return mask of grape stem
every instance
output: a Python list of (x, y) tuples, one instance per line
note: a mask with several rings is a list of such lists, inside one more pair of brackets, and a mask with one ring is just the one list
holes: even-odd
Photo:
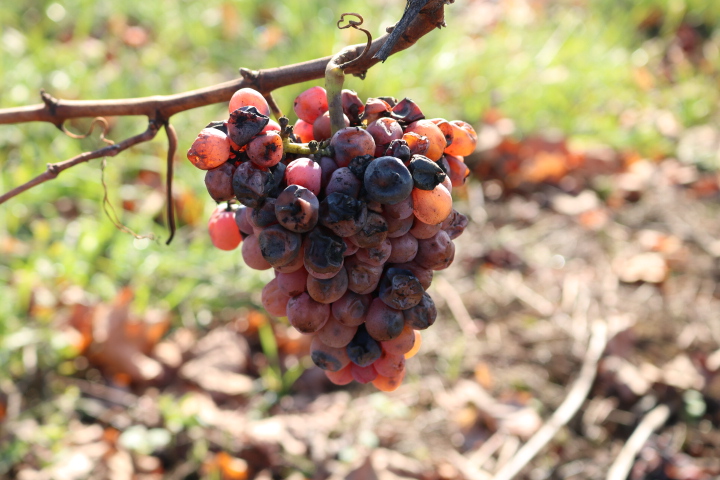
[(306, 144), (304, 143), (292, 143), (289, 138), (283, 138), (283, 152), (286, 154), (293, 154), (307, 156), (313, 155), (326, 156), (333, 156), (329, 145), (325, 145), (316, 141), (313, 141)]
[[(364, 20), (361, 15), (354, 13), (343, 13), (340, 18), (337, 24), (338, 29), (354, 28), (365, 33), (367, 37), (366, 45), (361, 54), (357, 57), (355, 47), (348, 47), (332, 57), (328, 63), (325, 70), (325, 86), (327, 94), (331, 127), (331, 135), (333, 135), (345, 126), (342, 107), (342, 90), (344, 82), (345, 69), (352, 65), (360, 62), (369, 56), (369, 52), (372, 45), (372, 36), (369, 31), (360, 27)], [(349, 20), (347, 25), (341, 26), (346, 16), (354, 16), (359, 20)]]

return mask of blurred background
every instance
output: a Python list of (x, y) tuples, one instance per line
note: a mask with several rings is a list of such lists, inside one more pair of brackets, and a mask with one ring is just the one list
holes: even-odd
[[(594, 324), (607, 326), (607, 344), (584, 404), (517, 478), (604, 478), (627, 440), (657, 404), (670, 408), (622, 478), (708, 479), (720, 476), (720, 316), (718, 219), (720, 3), (701, 0), (574, 0), (459, 0), (446, 7), (446, 28), (429, 33), (414, 46), (345, 84), (362, 97), (412, 97), (428, 117), (465, 120), (479, 132), (478, 150), (465, 160), (473, 172), (466, 186), (454, 190), (456, 208), (471, 219), (450, 269), (436, 274), (431, 293), (439, 308), (438, 322), (423, 334), (423, 348), (410, 362), (403, 387), (387, 395), (367, 386), (334, 387), (306, 357), (308, 342), (279, 319), (268, 318), (260, 305), (260, 290), (273, 274), (245, 268), (239, 253), (214, 250), (207, 234), (207, 221), (215, 205), (206, 193), (202, 174), (183, 158), (200, 128), (227, 115), (224, 103), (186, 112), (171, 118), (180, 138), (174, 185), (179, 227), (171, 246), (165, 246), (164, 187), (166, 145), (164, 135), (112, 158), (80, 165), (0, 206), (0, 477), (28, 479), (305, 479), (486, 479), (517, 458), (518, 449), (564, 401), (584, 361)], [(402, 16), (404, 1), (369, 0), (113, 2), (32, 1), (0, 3), (0, 108), (37, 104), (41, 87), (60, 99), (128, 98), (181, 92), (237, 78), (237, 68), (269, 68), (325, 56), (364, 39), (355, 32), (334, 28), (341, 12), (360, 12), (376, 36)], [(47, 165), (102, 146), (97, 132), (83, 140), (70, 139), (48, 123), (0, 125), (0, 191), (5, 192), (42, 172)], [(145, 130), (145, 118), (110, 118), (108, 138), (118, 141)], [(316, 82), (286, 87), (273, 93), (281, 109), (291, 114), (293, 97)], [(86, 133), (90, 118), (65, 124), (74, 133)], [(137, 238), (115, 227), (112, 215), (129, 229), (154, 238)]]

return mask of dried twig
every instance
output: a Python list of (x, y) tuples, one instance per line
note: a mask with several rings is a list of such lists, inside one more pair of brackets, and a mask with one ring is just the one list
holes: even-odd
[(669, 406), (662, 404), (657, 406), (646, 415), (638, 425), (626, 443), (608, 471), (607, 480), (626, 480), (633, 465), (634, 460), (653, 432), (665, 424), (671, 412)]
[(463, 333), (466, 337), (473, 338), (478, 334), (480, 330), (473, 320), (457, 290), (442, 276), (438, 276), (435, 280), (435, 287), (440, 294), (445, 300), (453, 316), (458, 323)]
[(512, 480), (539, 452), (576, 413), (582, 405), (588, 394), (596, 376), (598, 363), (608, 342), (607, 327), (604, 322), (596, 322), (593, 326), (592, 334), (579, 376), (572, 387), (568, 395), (563, 402), (548, 420), (516, 453), (494, 476), (492, 480)]

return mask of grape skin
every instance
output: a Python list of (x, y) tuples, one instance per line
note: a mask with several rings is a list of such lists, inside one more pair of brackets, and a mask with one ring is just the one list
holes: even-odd
[(348, 277), (346, 269), (342, 268), (333, 276), (326, 279), (321, 279), (308, 275), (306, 282), (307, 293), (317, 302), (326, 304), (330, 304), (340, 299), (346, 293), (348, 286)]
[(452, 211), (452, 198), (449, 192), (443, 185), (439, 184), (433, 190), (422, 190), (415, 187), (412, 192), (415, 216), (421, 221), (429, 225), (435, 225), (444, 221)]
[(247, 145), (247, 154), (250, 160), (257, 165), (263, 167), (268, 168), (277, 164), (282, 160), (283, 154), (283, 146), (282, 139), (277, 132), (271, 131), (266, 133), (261, 133), (254, 137)]
[(290, 297), (280, 290), (277, 279), (273, 279), (265, 285), (265, 286), (262, 290), (261, 297), (261, 301), (266, 311), (272, 315), (278, 317), (285, 317), (287, 305), (290, 299)]
[(234, 194), (232, 186), (232, 178), (235, 168), (230, 162), (225, 162), (217, 167), (207, 170), (205, 177), (205, 182), (206, 188), (211, 198), (217, 202), (225, 202), (234, 198)]
[(405, 235), (395, 238), (390, 238), (391, 246), (391, 254), (387, 259), (387, 263), (404, 263), (412, 261), (416, 256), (418, 249), (418, 241), (414, 236), (407, 232)]
[(335, 150), (335, 161), (339, 167), (346, 167), (354, 157), (364, 155), (372, 155), (375, 151), (375, 143), (371, 135), (363, 129), (358, 127), (347, 127), (337, 131), (331, 139), (330, 146)]
[(231, 113), (241, 107), (250, 106), (256, 107), (259, 112), (266, 116), (270, 117), (270, 109), (267, 102), (261, 93), (251, 88), (242, 88), (236, 91), (231, 98), (228, 105), (229, 113)]
[(405, 130), (406, 133), (416, 133), (427, 138), (429, 142), (428, 152), (424, 154), (433, 161), (437, 161), (442, 155), (447, 145), (446, 139), (439, 127), (429, 120), (419, 120), (409, 125)]
[(293, 272), (288, 273), (278, 272), (276, 275), (277, 285), (281, 292), (291, 297), (298, 295), (306, 291), (306, 286), (308, 274), (304, 268), (301, 268)]
[(336, 348), (343, 348), (347, 346), (354, 337), (357, 330), (357, 326), (348, 326), (340, 322), (331, 315), (326, 323), (316, 334), (319, 339), (326, 345)]
[(218, 129), (212, 128), (206, 128), (200, 131), (200, 132), (187, 153), (188, 160), (199, 169), (208, 170), (215, 168), (226, 162), (230, 155), (230, 143), (227, 135)]
[(316, 196), (320, 195), (322, 183), (322, 171), (320, 165), (309, 158), (303, 157), (294, 160), (288, 164), (285, 173), (285, 180), (288, 185), (298, 185), (308, 189)]
[(380, 298), (375, 298), (371, 304), (365, 322), (365, 326), (369, 335), (375, 340), (380, 342), (390, 340), (398, 336), (402, 332), (404, 325), (404, 320), (402, 311), (392, 308), (385, 304)]
[(328, 103), (326, 91), (323, 87), (318, 86), (314, 86), (300, 93), (295, 99), (293, 107), (294, 111), (299, 118), (311, 125), (319, 117), (328, 110)]
[(243, 259), (246, 265), (256, 270), (266, 270), (271, 268), (271, 265), (263, 258), (259, 243), (256, 235), (253, 234), (246, 237), (242, 243), (241, 250)]
[(314, 301), (306, 291), (296, 296), (290, 298), (287, 307), (287, 317), (290, 324), (303, 334), (311, 334), (317, 332), (327, 321), (330, 315), (330, 305), (321, 303)]
[(333, 347), (322, 342), (319, 335), (314, 335), (311, 343), (310, 350), (311, 358), (316, 365), (327, 372), (336, 372), (341, 370), (351, 363), (345, 348), (341, 348)]
[(275, 205), (275, 214), (279, 223), (286, 228), (294, 232), (303, 233), (312, 230), (318, 222), (319, 210), (319, 203), (316, 196), (309, 190), (295, 184), (291, 184), (277, 198)]
[(333, 317), (339, 322), (349, 327), (356, 327), (363, 324), (372, 299), (369, 294), (362, 295), (348, 290), (342, 297), (333, 303), (331, 308)]
[(418, 252), (414, 260), (419, 266), (434, 270), (441, 270), (446, 268), (453, 262), (455, 251), (455, 247), (447, 232), (440, 230), (437, 234), (429, 239), (418, 241)]
[(345, 259), (345, 264), (348, 275), (348, 289), (359, 294), (367, 294), (372, 293), (379, 284), (382, 274), (383, 266), (374, 266), (363, 262), (358, 259), (356, 254)]
[(228, 251), (237, 248), (242, 241), (242, 237), (235, 221), (235, 213), (232, 211), (225, 211), (223, 206), (221, 211), (219, 208), (211, 217), (208, 224), (208, 229), (211, 240), (214, 246), (219, 249)]

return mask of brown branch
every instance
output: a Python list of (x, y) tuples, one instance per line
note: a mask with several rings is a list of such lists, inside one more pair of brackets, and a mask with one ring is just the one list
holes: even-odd
[[(0, 124), (11, 124), (38, 121), (50, 122), (56, 125), (67, 119), (84, 117), (144, 115), (152, 119), (167, 119), (176, 113), (216, 103), (228, 101), (235, 91), (244, 87), (253, 87), (262, 93), (267, 94), (278, 88), (324, 77), (326, 66), (332, 57), (328, 56), (322, 58), (286, 66), (255, 71), (244, 69), (241, 78), (200, 89), (172, 95), (110, 100), (63, 100), (57, 99), (43, 92), (43, 103), (25, 107), (0, 109)], [(409, 48), (419, 39), (443, 23), (445, 0), (429, 0), (427, 4), (410, 22), (391, 50), (391, 54)], [(386, 34), (371, 43), (367, 58), (348, 67), (344, 73), (361, 75), (381, 60), (371, 57), (379, 52), (391, 34)], [(351, 58), (358, 58), (367, 45), (361, 44), (351, 47)]]
[(70, 159), (60, 162), (52, 164), (48, 164), (46, 171), (28, 182), (15, 188), (0, 196), (0, 204), (19, 194), (47, 181), (54, 179), (63, 171), (81, 163), (87, 162), (93, 159), (104, 157), (113, 157), (122, 151), (140, 143), (152, 140), (158, 131), (157, 125), (152, 121), (147, 130), (140, 134), (129, 138), (119, 143), (107, 146), (97, 150), (83, 153)]

